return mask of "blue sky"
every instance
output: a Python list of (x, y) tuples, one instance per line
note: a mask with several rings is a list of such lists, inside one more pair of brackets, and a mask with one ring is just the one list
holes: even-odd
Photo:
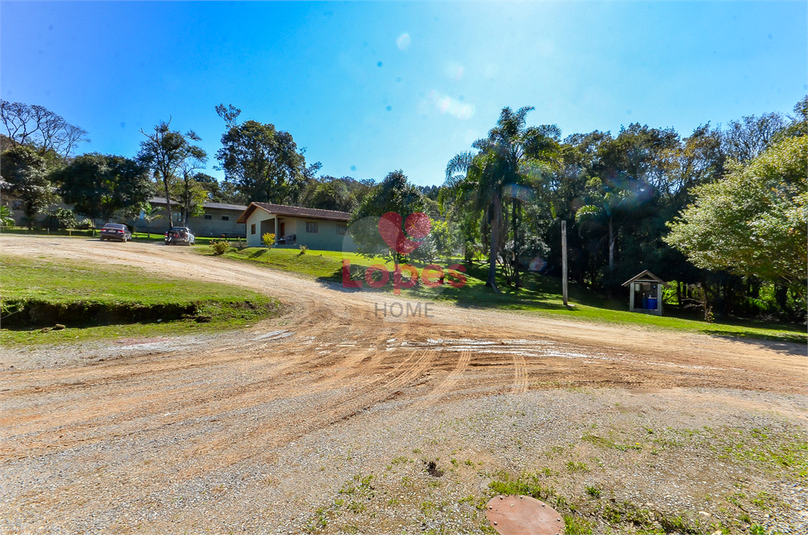
[(654, 127), (674, 127), (683, 136), (708, 120), (715, 124), (770, 111), (788, 113), (808, 91), (808, 4), (804, 2), (430, 2), (113, 2), (4, 2), (0, 3), (0, 95), (3, 99), (43, 105), (89, 131), (91, 141), (79, 150), (135, 156), (143, 136), (139, 131), (171, 117), (174, 128), (196, 130), (210, 156), (207, 172), (221, 178), (224, 174), (213, 169), (224, 125), (213, 109), (218, 103), (233, 104), (242, 109), (241, 119), (253, 119), (290, 132), (310, 162), (322, 161), (322, 174), (379, 179), (399, 168), (416, 184), (442, 184), (446, 162), (492, 128), (502, 107), (534, 106), (528, 124), (558, 124), (563, 134), (618, 129), (635, 121)]

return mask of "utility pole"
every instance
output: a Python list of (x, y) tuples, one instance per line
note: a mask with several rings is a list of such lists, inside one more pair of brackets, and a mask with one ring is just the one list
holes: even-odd
[(566, 220), (561, 220), (562, 244), (562, 283), (563, 303), (566, 308), (568, 305), (568, 274), (567, 251), (567, 243)]

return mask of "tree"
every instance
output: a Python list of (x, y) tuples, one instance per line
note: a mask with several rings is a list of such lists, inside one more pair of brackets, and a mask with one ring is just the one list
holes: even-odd
[(174, 221), (171, 206), (171, 191), (184, 170), (197, 161), (203, 161), (207, 158), (205, 151), (191, 142), (200, 140), (199, 136), (193, 131), (189, 131), (184, 135), (179, 132), (170, 130), (170, 121), (162, 122), (155, 126), (152, 133), (141, 132), (147, 139), (141, 143), (141, 149), (138, 155), (139, 160), (149, 167), (153, 171), (155, 178), (161, 182), (163, 193), (166, 199), (166, 209), (170, 227), (174, 225)]
[(193, 177), (196, 183), (206, 191), (207, 197), (207, 201), (216, 203), (235, 204), (239, 204), (244, 205), (248, 204), (248, 200), (239, 193), (234, 183), (227, 180), (219, 181), (214, 177), (202, 172), (197, 172)]
[(160, 212), (159, 214), (160, 209), (156, 209), (152, 204), (147, 202), (144, 206), (142, 212), (143, 218), (147, 225), (147, 234), (150, 239), (150, 226), (152, 222), (162, 218), (163, 216)]
[(177, 200), (180, 210), (179, 226), (187, 226), (188, 218), (202, 215), (204, 211), (203, 205), (208, 199), (208, 191), (198, 183), (191, 174), (187, 172), (183, 173), (176, 182), (172, 191), (172, 197)]
[(614, 271), (614, 254), (617, 235), (614, 228), (614, 218), (620, 214), (623, 203), (628, 199), (628, 192), (619, 188), (605, 186), (599, 177), (595, 177), (586, 183), (589, 204), (580, 207), (575, 215), (575, 221), (581, 227), (589, 223), (608, 227), (608, 265), (609, 271)]
[(53, 178), (59, 185), (59, 190), (65, 201), (74, 205), (74, 209), (79, 213), (95, 219), (99, 218), (108, 222), (116, 211), (128, 208), (139, 211), (153, 194), (153, 186), (149, 179), (147, 168), (135, 160), (119, 156), (90, 153), (78, 157), (65, 167), (53, 173)]
[(0, 206), (0, 227), (7, 227), (15, 225), (15, 221), (11, 209), (7, 206)]
[[(541, 175), (541, 171), (548, 169), (548, 162), (552, 160), (560, 131), (554, 124), (525, 128), (525, 116), (533, 107), (522, 107), (515, 113), (507, 106), (502, 111), (496, 127), (490, 131), (488, 137), (477, 141), (472, 146), (478, 151), (458, 154), (448, 163), (446, 171), (446, 185), (455, 190), (458, 195), (469, 197), (471, 207), (478, 212), (485, 210), (488, 216), (486, 221), (490, 229), (489, 256), (489, 271), (486, 285), (499, 292), (496, 283), (496, 264), (499, 250), (502, 245), (501, 235), (503, 220), (503, 196), (505, 186), (520, 186)], [(512, 219), (514, 236), (518, 237), (516, 206), (519, 196), (512, 196), (514, 202)], [(513, 248), (518, 259), (518, 244)]]
[(351, 192), (347, 182), (343, 179), (339, 179), (329, 176), (325, 176), (320, 179), (311, 181), (306, 188), (301, 199), (301, 205), (306, 207), (349, 212), (353, 210), (358, 203), (356, 198)]
[(291, 133), (277, 130), (273, 124), (264, 124), (251, 120), (237, 125), (235, 121), (240, 111), (231, 106), (227, 110), (221, 104), (216, 110), (227, 124), (227, 130), (222, 137), (222, 148), (215, 154), (228, 180), (234, 182), (242, 195), (251, 201), (278, 203), (296, 203), (309, 177), (319, 168), (319, 163), (307, 168), (303, 152), (298, 150)]
[(670, 224), (671, 232), (664, 240), (687, 255), (688, 260), (698, 267), (713, 270), (725, 269), (741, 275), (754, 276), (773, 283), (787, 285), (798, 295), (805, 296), (807, 254), (806, 232), (808, 203), (808, 180), (805, 175), (808, 164), (808, 136), (798, 136), (775, 143), (760, 155), (750, 160), (746, 165), (736, 164), (722, 181), (699, 186), (695, 191), (695, 203), (688, 206), (678, 218)]
[(63, 208), (57, 208), (50, 211), (45, 215), (44, 222), (44, 226), (50, 229), (60, 229), (75, 228), (77, 225), (77, 220), (75, 214), (72, 210)]
[(42, 106), (0, 100), (0, 119), (7, 133), (8, 137), (14, 146), (23, 145), (30, 145), (35, 147), (42, 156), (50, 150), (67, 159), (79, 142), (89, 141), (86, 131), (68, 123), (64, 118)]
[(394, 262), (397, 272), (399, 265), (407, 253), (403, 248), (390, 247), (386, 240), (382, 240), (378, 223), (381, 217), (389, 213), (397, 214), (402, 221), (412, 214), (425, 211), (426, 204), (423, 195), (414, 185), (410, 184), (401, 169), (388, 174), (382, 182), (368, 193), (354, 212), (349, 222), (352, 236), (360, 253), (373, 256), (379, 254), (388, 258)]
[(730, 121), (723, 135), (722, 143), (724, 152), (729, 158), (743, 163), (752, 160), (761, 154), (770, 144), (777, 135), (786, 126), (783, 116), (778, 113), (765, 113), (761, 117), (751, 116), (745, 116), (739, 121)]
[(181, 212), (181, 220), (182, 226), (187, 226), (188, 218), (191, 217), (202, 215), (203, 211), (203, 204), (208, 198), (207, 190), (196, 181), (194, 173), (197, 169), (204, 167), (207, 157), (206, 152), (200, 149), (197, 151), (193, 151), (182, 163), (180, 167), (180, 173), (176, 181), (174, 196), (178, 200)]
[(58, 202), (59, 198), (54, 187), (48, 178), (45, 159), (33, 149), (27, 146), (18, 145), (2, 154), (0, 158), (0, 175), (2, 179), (0, 186), (3, 192), (16, 197), (21, 203), (26, 222), (29, 229), (33, 229), (34, 217), (45, 208)]

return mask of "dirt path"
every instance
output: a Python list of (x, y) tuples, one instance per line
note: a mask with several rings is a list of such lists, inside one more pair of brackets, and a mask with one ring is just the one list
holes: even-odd
[[(569, 408), (558, 407), (553, 417), (574, 423), (626, 396), (640, 397), (673, 420), (694, 401), (682, 392), (700, 392), (697, 404), (731, 419), (750, 410), (775, 410), (780, 417), (805, 424), (801, 407), (808, 367), (803, 346), (755, 341), (750, 342), (546, 318), (523, 314), (431, 304), (429, 317), (396, 318), (379, 314), (384, 304), (407, 301), (377, 293), (351, 291), (252, 265), (196, 255), (187, 249), (151, 244), (115, 244), (79, 239), (2, 236), (0, 246), (4, 262), (17, 256), (59, 258), (136, 266), (144, 271), (240, 285), (281, 298), (289, 307), (288, 315), (241, 332), (166, 342), (94, 345), (26, 351), (0, 350), (0, 361), (19, 365), (0, 371), (0, 458), (3, 473), (0, 532), (35, 532), (40, 527), (74, 532), (130, 531), (138, 526), (152, 532), (202, 532), (207, 527), (218, 533), (245, 524), (247, 532), (297, 532), (310, 523), (316, 507), (326, 503), (358, 466), (381, 468), (397, 452), (431, 447), (418, 433), (429, 427), (420, 419), (428, 413), (441, 423), (493, 399), (522, 400), (536, 410), (583, 387), (591, 413), (569, 421)], [(431, 445), (445, 454), (478, 443), (472, 462), (513, 463), (485, 450), (479, 435)], [(38, 357), (56, 352), (76, 356), (62, 360), (68, 364), (37, 369)], [(294, 475), (305, 482), (282, 484), (277, 479)], [(538, 452), (544, 441), (525, 447)], [(393, 527), (408, 526), (409, 516)], [(458, 488), (471, 484), (460, 478)]]

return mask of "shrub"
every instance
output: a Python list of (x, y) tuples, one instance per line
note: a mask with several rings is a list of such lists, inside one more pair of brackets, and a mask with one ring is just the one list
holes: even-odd
[(275, 234), (273, 233), (265, 233), (262, 237), (262, 241), (265, 246), (271, 249), (275, 242)]
[(76, 224), (75, 228), (81, 230), (90, 230), (95, 228), (94, 222), (90, 219), (88, 218), (84, 218)]
[(5, 226), (3, 227), (9, 226), (13, 227), (15, 223), (12, 212), (7, 206), (0, 206), (0, 226)]
[(229, 248), (229, 243), (225, 240), (212, 240), (210, 243), (214, 255), (221, 255), (225, 253)]
[(57, 208), (47, 213), (44, 219), (43, 224), (46, 228), (53, 229), (74, 228), (77, 223), (75, 215), (72, 210), (61, 208)]
[(308, 252), (308, 247), (304, 245), (300, 245), (299, 247), (300, 251), (300, 255), (306, 254), (307, 250)]

